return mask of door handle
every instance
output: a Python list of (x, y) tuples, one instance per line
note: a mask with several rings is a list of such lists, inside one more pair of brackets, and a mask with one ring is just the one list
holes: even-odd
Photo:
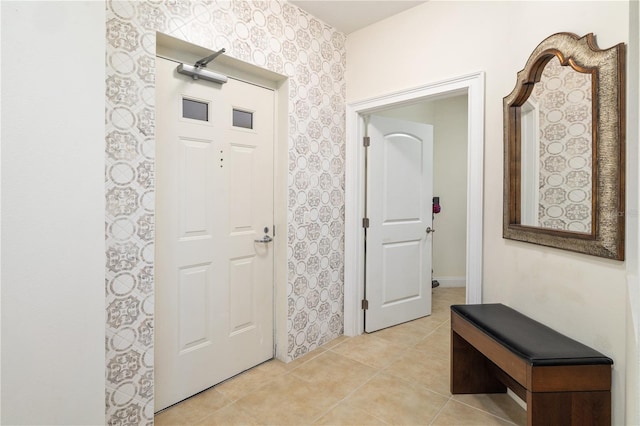
[(253, 240), (257, 243), (265, 243), (265, 244), (270, 242), (273, 241), (273, 238), (267, 235), (266, 235), (261, 239), (259, 239)]
[(426, 232), (428, 234), (435, 232), (435, 229), (430, 228), (432, 227), (427, 227)]

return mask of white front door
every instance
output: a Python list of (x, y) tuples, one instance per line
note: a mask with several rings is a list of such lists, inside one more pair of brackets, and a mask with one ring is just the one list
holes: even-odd
[(156, 148), (155, 361), (155, 411), (160, 410), (273, 357), (273, 245), (267, 241), (273, 236), (273, 191), (274, 91), (232, 79), (223, 85), (193, 79), (176, 73), (177, 63), (156, 58), (156, 106), (157, 144)]
[(366, 231), (366, 297), (368, 301), (368, 309), (365, 314), (365, 331), (370, 332), (431, 314), (432, 212), (433, 172), (433, 127), (428, 125), (375, 116), (371, 116), (369, 128), (370, 144), (368, 157), (367, 198), (367, 215), (369, 219), (369, 227)]

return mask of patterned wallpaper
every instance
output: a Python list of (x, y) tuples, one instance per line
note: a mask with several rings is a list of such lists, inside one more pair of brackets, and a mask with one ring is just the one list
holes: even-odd
[(106, 212), (105, 227), (106, 249), (106, 420), (109, 425), (148, 424), (153, 423), (154, 237), (155, 64), (156, 30), (213, 50), (225, 47), (228, 55), (289, 77), (288, 252), (287, 304), (288, 308), (288, 358), (293, 359), (342, 334), (343, 327), (345, 105), (345, 36), (287, 2), (280, 1), (148, 0), (144, 1), (107, 1), (106, 64), (106, 157), (105, 174)]
[(545, 67), (540, 82), (536, 84), (531, 97), (539, 106), (540, 160), (539, 189), (540, 187), (538, 217), (540, 225), (547, 228), (591, 233), (592, 173), (592, 81), (591, 74), (576, 72), (569, 66), (562, 66), (555, 56)]

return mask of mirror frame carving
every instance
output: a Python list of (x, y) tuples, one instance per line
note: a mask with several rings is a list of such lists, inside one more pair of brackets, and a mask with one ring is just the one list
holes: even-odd
[[(533, 51), (522, 70), (517, 73), (517, 82), (512, 92), (503, 99), (504, 129), (504, 189), (503, 238), (532, 243), (611, 259), (624, 260), (625, 188), (625, 48), (623, 42), (605, 50), (598, 49), (593, 32), (581, 37), (571, 33), (556, 33), (545, 39)], [(540, 80), (544, 67), (555, 55), (563, 66), (569, 65), (576, 71), (591, 72), (593, 93), (592, 166), (593, 189), (592, 198), (592, 233), (583, 233), (539, 227), (522, 225), (520, 221), (521, 207), (521, 108), (533, 90), (535, 83)]]

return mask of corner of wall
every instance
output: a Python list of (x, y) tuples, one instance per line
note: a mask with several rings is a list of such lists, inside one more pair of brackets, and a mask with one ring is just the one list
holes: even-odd
[(640, 4), (636, 1), (629, 1), (629, 43), (627, 47), (627, 158), (626, 176), (627, 186), (627, 219), (626, 223), (627, 241), (626, 253), (627, 259), (627, 322), (626, 375), (628, 379), (626, 383), (626, 408), (625, 412), (626, 424), (640, 424), (640, 280), (639, 273), (640, 251), (638, 247), (640, 239), (640, 195), (638, 183), (640, 179), (637, 166), (640, 162), (640, 123), (630, 117), (640, 117)]

